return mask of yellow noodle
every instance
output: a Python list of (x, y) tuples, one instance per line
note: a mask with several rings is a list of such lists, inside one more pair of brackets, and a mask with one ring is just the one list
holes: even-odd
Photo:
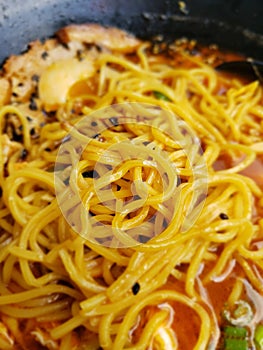
[(239, 300), (243, 289), (243, 285), (242, 281), (238, 279), (239, 280), (236, 280), (235, 284), (232, 290), (230, 295), (229, 296), (228, 301), (231, 306), (233, 306), (236, 301)]
[[(165, 349), (165, 340), (175, 349), (182, 350), (189, 323), (195, 330), (189, 337), (191, 348), (196, 350), (214, 348), (223, 342), (218, 331), (227, 324), (213, 307), (213, 303), (220, 302), (218, 308), (233, 307), (237, 301), (244, 299), (253, 304), (243, 285), (247, 283), (263, 296), (261, 272), (263, 267), (263, 182), (262, 178), (263, 100), (263, 88), (258, 81), (250, 83), (217, 72), (203, 55), (192, 56), (179, 45), (173, 53), (173, 46), (169, 48), (169, 54), (153, 53), (156, 48), (147, 42), (140, 42), (130, 54), (113, 49), (104, 49), (100, 44), (92, 48), (92, 59), (96, 68), (90, 77), (69, 87), (66, 102), (52, 109), (39, 93), (38, 104), (43, 111), (48, 106), (44, 125), (38, 124), (39, 134), (33, 135), (27, 114), (20, 103), (9, 102), (0, 108), (0, 182), (2, 194), (0, 198), (0, 320), (11, 335), (10, 339), (0, 336), (0, 349), (11, 349), (14, 345), (19, 348), (30, 347), (23, 343), (22, 327), (37, 343), (40, 330), (54, 348), (65, 350), (81, 348), (111, 350), (148, 350)], [(127, 115), (135, 112), (138, 119), (121, 116), (121, 123), (109, 119), (103, 107), (124, 102), (135, 102), (126, 106)], [(79, 217), (80, 235), (75, 224), (75, 212), (80, 206), (80, 198), (84, 208)], [(217, 284), (227, 292), (216, 298), (210, 292), (210, 286), (215, 290)], [(15, 142), (9, 132), (17, 127), (21, 132), (21, 141)], [(181, 131), (177, 121), (185, 123), (191, 132)], [(81, 150), (70, 142), (74, 137), (84, 146)], [(144, 104), (156, 105), (151, 116)], [(65, 150), (56, 164), (60, 144)], [(195, 314), (194, 320), (189, 317), (180, 308)], [(89, 57), (90, 49), (85, 47), (82, 54)], [(63, 165), (70, 162), (74, 165), (70, 171)], [(91, 126), (80, 124), (84, 120), (91, 121)], [(65, 200), (65, 209), (60, 207), (60, 199)], [(90, 233), (95, 234), (95, 239), (87, 239)], [(140, 122), (143, 115), (149, 122)], [(164, 111), (165, 119), (161, 117), (160, 109)], [(92, 116), (94, 111), (103, 118)], [(62, 188), (61, 197), (55, 195)], [(61, 212), (68, 211), (67, 219)], [(54, 176), (61, 172), (62, 178)], [(253, 334), (255, 326), (248, 331)], [(185, 150), (186, 139), (189, 144)]]
[(125, 317), (114, 344), (113, 349), (123, 348), (127, 339), (127, 333), (135, 319), (136, 315), (139, 311), (149, 303), (160, 303), (164, 300), (176, 300), (187, 305), (191, 306), (198, 314), (201, 319), (208, 323), (204, 324), (202, 323), (197, 344), (195, 345), (195, 349), (205, 349), (208, 343), (209, 335), (205, 330), (210, 329), (210, 323), (208, 315), (203, 308), (190, 299), (173, 291), (168, 291), (164, 290), (162, 291), (153, 293), (153, 294), (147, 297), (142, 301), (133, 306), (128, 312)]

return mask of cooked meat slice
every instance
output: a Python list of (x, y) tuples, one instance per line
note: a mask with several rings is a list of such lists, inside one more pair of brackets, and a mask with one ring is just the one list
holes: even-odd
[(11, 93), (11, 87), (9, 81), (5, 78), (0, 78), (0, 107), (8, 103), (10, 99)]
[(46, 41), (43, 44), (39, 41), (32, 42), (29, 46), (29, 50), (25, 53), (21, 55), (16, 56), (12, 56), (8, 59), (4, 65), (4, 71), (7, 77), (16, 76), (28, 77), (31, 79), (36, 76), (41, 74), (42, 71), (52, 63), (59, 60), (71, 58), (76, 56), (78, 50), (80, 50), (84, 47), (79, 43), (70, 43), (67, 48), (58, 43), (57, 39), (51, 39)]
[(13, 141), (10, 140), (7, 134), (4, 134), (0, 135), (0, 141), (2, 145), (3, 163), (5, 164), (11, 155), (18, 150), (21, 149), (21, 144), (17, 142)]
[(75, 42), (79, 42), (89, 44), (95, 44), (106, 48), (114, 51), (118, 51), (126, 53), (134, 51), (140, 43), (140, 41), (128, 33), (123, 31), (116, 28), (106, 28), (96, 24), (85, 24), (81, 25), (71, 25), (64, 28), (58, 31), (57, 35), (62, 42), (67, 43), (72, 41)]
[[(33, 101), (32, 98), (29, 103), (24, 103), (19, 105), (19, 109), (22, 114), (27, 118), (29, 124), (30, 134), (32, 138), (38, 137), (40, 133), (41, 128), (43, 127), (47, 120), (47, 118), (45, 114), (41, 109), (32, 110), (31, 103), (32, 105)], [(37, 98), (34, 102), (35, 103), (36, 107), (39, 102)]]
[(31, 96), (35, 89), (35, 87), (32, 83), (31, 79), (24, 79), (23, 77), (23, 81), (21, 81), (21, 77), (17, 77), (14, 75), (10, 78), (10, 82), (12, 87), (12, 102), (24, 102), (29, 100)]
[(70, 43), (65, 47), (55, 39), (51, 39), (42, 44), (40, 41), (32, 42), (29, 47), (29, 50), (24, 54), (16, 56), (11, 56), (4, 65), (3, 70), (4, 77), (10, 81), (13, 94), (12, 98), (13, 102), (25, 102), (33, 92), (37, 92), (37, 85), (39, 78), (45, 69), (53, 63), (62, 60), (66, 60), (77, 56), (78, 52), (84, 49), (83, 45), (80, 42)]

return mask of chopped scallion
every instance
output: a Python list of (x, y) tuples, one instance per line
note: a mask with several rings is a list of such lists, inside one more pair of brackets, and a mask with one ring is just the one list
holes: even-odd
[(248, 344), (246, 340), (244, 339), (232, 339), (226, 338), (224, 342), (224, 350), (248, 350)]
[(167, 101), (171, 101), (170, 98), (169, 98), (165, 95), (162, 93), (158, 91), (153, 91), (154, 95), (157, 99)]
[(225, 328), (224, 326), (224, 331), (225, 337), (231, 338), (246, 338), (247, 334), (247, 329), (243, 327), (226, 326)]
[(257, 325), (256, 330), (255, 328), (254, 338), (255, 344), (256, 342), (257, 349), (263, 349), (263, 326), (262, 324), (258, 324), (260, 325)]

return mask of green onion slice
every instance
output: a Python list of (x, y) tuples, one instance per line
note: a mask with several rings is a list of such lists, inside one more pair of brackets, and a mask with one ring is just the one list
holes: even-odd
[(257, 347), (257, 349), (263, 349), (263, 326), (262, 324), (258, 324), (260, 325), (257, 325), (256, 330), (255, 328), (254, 339), (255, 343)]
[(158, 91), (153, 91), (154, 96), (158, 99), (161, 100), (167, 101), (171, 101), (170, 98), (169, 98), (165, 95), (162, 93)]

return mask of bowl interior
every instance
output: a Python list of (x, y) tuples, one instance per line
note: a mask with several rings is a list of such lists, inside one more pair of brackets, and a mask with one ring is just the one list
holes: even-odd
[(53, 35), (56, 30), (70, 23), (96, 22), (107, 25), (113, 25), (127, 30), (142, 38), (150, 38), (158, 34), (163, 34), (165, 38), (172, 39), (183, 37), (194, 38), (205, 44), (215, 43), (224, 48), (244, 53), (253, 58), (263, 58), (263, 8), (261, 0), (191, 0), (185, 1), (163, 0), (135, 0), (131, 1), (123, 0), (37, 0), (14, 0), (10, 2), (0, 0), (0, 27), (1, 31), (0, 48), (0, 62), (10, 55), (18, 53), (26, 49), (26, 45), (32, 40), (45, 38)]

